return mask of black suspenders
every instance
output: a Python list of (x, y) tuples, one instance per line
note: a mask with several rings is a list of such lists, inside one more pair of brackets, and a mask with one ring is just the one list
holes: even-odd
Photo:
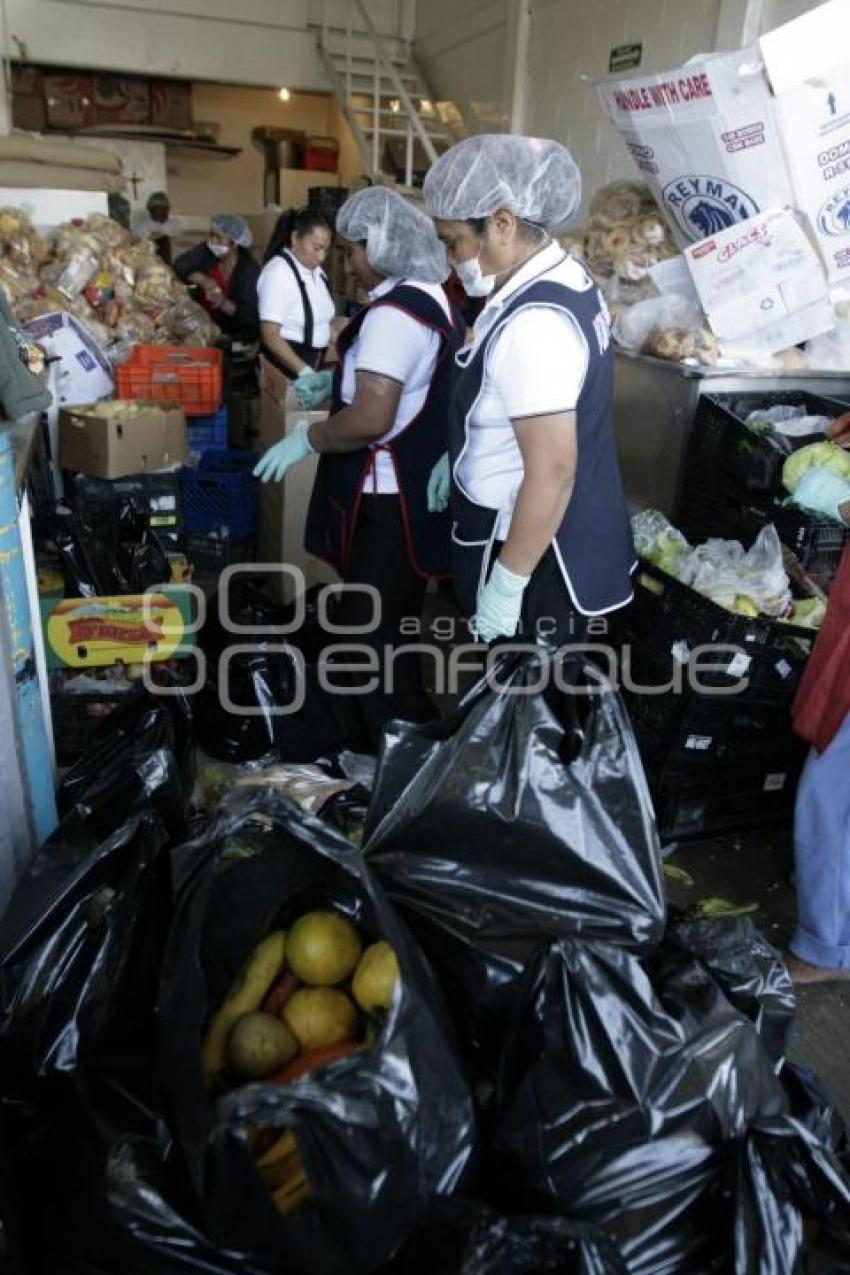
[[(282, 258), (293, 272), (301, 297), (304, 313), (304, 324), (303, 345), (309, 348), (313, 348), (314, 322), (314, 315), (305, 284), (295, 263), (288, 253), (283, 252)], [(330, 287), (326, 277), (322, 271), (321, 275), (330, 295)]]

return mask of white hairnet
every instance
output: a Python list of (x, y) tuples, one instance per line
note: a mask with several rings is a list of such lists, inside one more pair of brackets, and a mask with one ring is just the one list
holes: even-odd
[(441, 284), (449, 275), (444, 246), (438, 238), (431, 219), (398, 193), (386, 187), (371, 187), (355, 193), (342, 206), (337, 214), (336, 229), (343, 238), (357, 242), (365, 242), (367, 259), (375, 271), (387, 277), (407, 277), (420, 282)]
[(236, 214), (222, 214), (213, 215), (210, 222), (211, 228), (219, 233), (232, 239), (238, 247), (249, 248), (253, 241), (252, 233), (244, 218)]
[(423, 188), (425, 202), (433, 217), (449, 220), (462, 220), (486, 217), (500, 208), (506, 208), (518, 217), (549, 229), (564, 225), (576, 212), (581, 200), (581, 178), (578, 168), (566, 147), (552, 140), (500, 134), (471, 136), (454, 145), (438, 159), (427, 174)]

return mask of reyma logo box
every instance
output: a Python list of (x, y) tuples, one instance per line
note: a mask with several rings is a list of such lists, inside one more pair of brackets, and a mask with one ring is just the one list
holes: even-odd
[(758, 45), (733, 52), (698, 57), (680, 68), (656, 75), (599, 83), (601, 102), (663, 210), (681, 248), (728, 230), (771, 207), (793, 206), (803, 211), (832, 283), (850, 279), (850, 3), (846, 0), (834, 0), (762, 37)]

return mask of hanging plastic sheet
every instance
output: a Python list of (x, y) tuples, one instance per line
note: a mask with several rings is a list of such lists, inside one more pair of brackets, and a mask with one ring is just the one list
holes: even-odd
[[(247, 1254), (249, 1261), (271, 1271), (279, 1270), (283, 1253), (287, 1272), (366, 1272), (378, 1270), (395, 1252), (435, 1198), (456, 1191), (471, 1163), (475, 1142), (472, 1103), (437, 989), (425, 964), (357, 852), (337, 832), (279, 798), (252, 797), (212, 824), (203, 837), (174, 851), (173, 864), (177, 892), (172, 934), (164, 960), (159, 1019), (159, 1070), (172, 1130), (203, 1210), (205, 1232), (218, 1244)], [(203, 1089), (199, 1048), (207, 1016), (220, 1004), (249, 953), (266, 934), (315, 907), (330, 907), (350, 917), (368, 940), (386, 939), (396, 951), (401, 985), (377, 1041), (289, 1085), (253, 1083), (216, 1098)], [(312, 1196), (293, 1214), (281, 1217), (257, 1174), (247, 1128), (294, 1129)]]
[[(662, 936), (665, 904), (653, 812), (631, 727), (617, 695), (579, 677), (577, 695), (557, 687), (569, 684), (575, 675), (541, 648), (538, 652), (503, 653), (495, 659), (493, 685), (483, 678), (446, 719), (422, 727), (394, 721), (385, 735), (366, 832), (366, 858), (431, 960), (451, 1001), (466, 1041), (492, 1062), (497, 1055), (523, 966), (546, 938), (573, 935), (644, 951)], [(534, 692), (542, 680), (548, 689)]]

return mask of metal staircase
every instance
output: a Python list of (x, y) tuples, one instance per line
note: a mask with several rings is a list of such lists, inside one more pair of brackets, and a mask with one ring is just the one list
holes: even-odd
[(403, 186), (412, 188), (423, 171), (434, 162), (440, 152), (462, 135), (458, 114), (451, 103), (436, 102), (412, 54), (408, 41), (378, 33), (364, 0), (348, 0), (346, 27), (323, 25), (317, 32), (318, 50), (360, 152), (365, 172), (375, 181), (398, 180), (403, 172)]

